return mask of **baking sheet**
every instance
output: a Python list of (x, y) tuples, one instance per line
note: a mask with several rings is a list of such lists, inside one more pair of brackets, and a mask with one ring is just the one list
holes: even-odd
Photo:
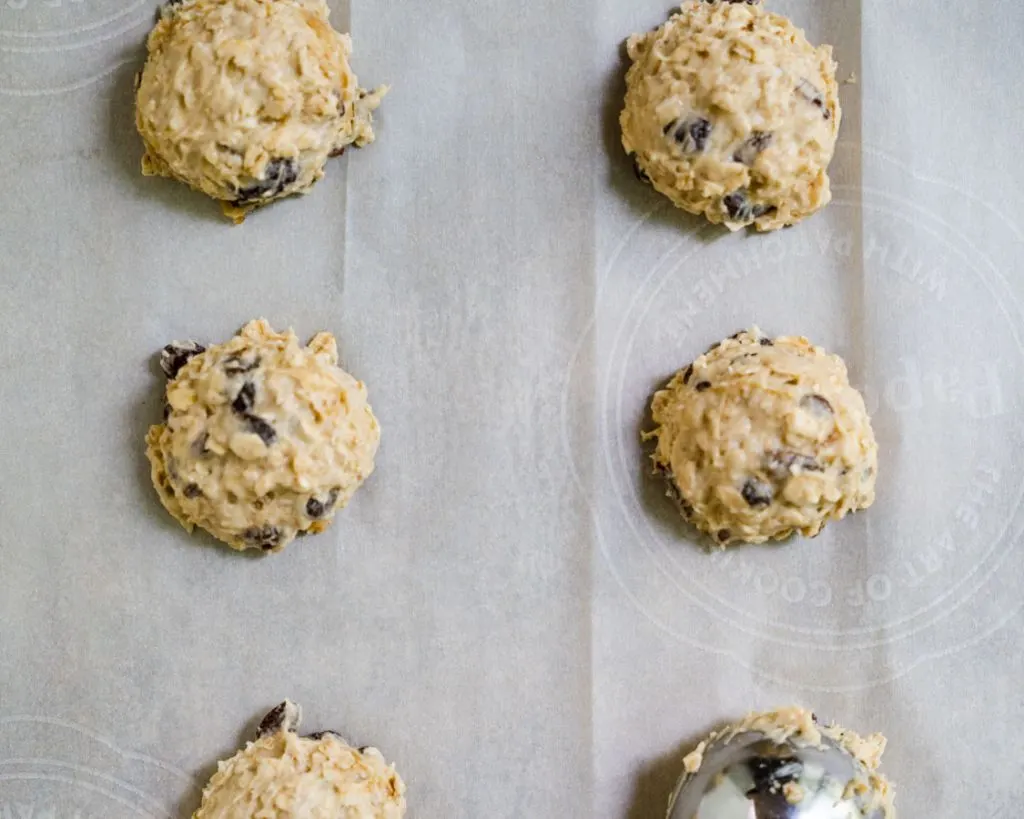
[[(687, 741), (748, 709), (798, 702), (854, 728), (884, 730), (902, 816), (1016, 816), (1024, 742), (1021, 514), (1022, 314), (1019, 139), (1024, 109), (1012, 66), (1024, 9), (1008, 0), (979, 11), (962, 4), (773, 1), (816, 39), (837, 45), (845, 116), (833, 172), (835, 203), (802, 226), (770, 236), (728, 235), (675, 211), (634, 180), (616, 141), (626, 34), (660, 24), (670, 9), (657, 1), (333, 4), (335, 26), (352, 31), (360, 79), (394, 86), (378, 114), (378, 143), (335, 161), (312, 195), (269, 208), (233, 229), (209, 202), (169, 182), (140, 178), (130, 90), (154, 4), (121, 0), (9, 0), (0, 6), (1, 247), (7, 268), (0, 309), (0, 817), (188, 816), (215, 761), (233, 751), (261, 713), (287, 695), (304, 705), (309, 730), (331, 727), (395, 760), (409, 787), (410, 817), (659, 817)], [(161, 411), (154, 352), (172, 338), (222, 339), (258, 315), (299, 332), (335, 331), (346, 368), (366, 381), (384, 432), (377, 471), (328, 533), (266, 559), (250, 559), (186, 534), (162, 511), (149, 484), (141, 437)], [(812, 540), (709, 557), (697, 549), (645, 472), (638, 435), (651, 389), (712, 342), (754, 322), (770, 333), (801, 333), (844, 355), (873, 412), (882, 465), (877, 504)]]

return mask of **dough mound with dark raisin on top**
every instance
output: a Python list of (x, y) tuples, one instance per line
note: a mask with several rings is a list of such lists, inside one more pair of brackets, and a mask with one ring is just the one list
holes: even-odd
[(204, 790), (201, 804), (192, 819), (398, 819), (406, 813), (405, 785), (393, 766), (389, 765), (378, 749), (371, 747), (355, 748), (334, 732), (327, 731), (301, 736), (297, 733), (302, 711), (287, 699), (265, 716), (258, 729), (256, 738), (232, 757), (218, 764), (217, 770)]
[(627, 73), (625, 105), (620, 117), (623, 147), (633, 158), (638, 175), (682, 209), (734, 230), (753, 224), (763, 232), (796, 223), (826, 205), (831, 197), (827, 168), (833, 156), (841, 115), (831, 46), (814, 47), (787, 18), (768, 12), (761, 4), (688, 1), (669, 21), (654, 31), (629, 37), (627, 48), (632, 64)]
[(363, 91), (349, 65), (351, 38), (334, 30), (328, 20), (329, 10), (325, 0), (180, 0), (163, 5), (159, 21), (148, 38), (148, 57), (137, 82), (136, 124), (145, 146), (142, 173), (174, 178), (220, 201), (227, 216), (240, 223), (253, 208), (293, 194), (306, 192), (324, 173), (326, 161), (352, 144), (360, 147), (374, 140), (371, 117), (387, 88)]
[(322, 532), (372, 472), (381, 432), (369, 405), (365, 386), (339, 367), (336, 341), (330, 333), (318, 333), (303, 347), (293, 332), (275, 333), (264, 319), (252, 321), (227, 343), (206, 348), (195, 342), (174, 342), (163, 349), (160, 363), (168, 379), (164, 423), (150, 427), (146, 440), (153, 481), (164, 507), (190, 532), (196, 525), (235, 549), (281, 550), (298, 535)]
[(829, 520), (839, 520), (849, 512), (867, 508), (874, 501), (877, 466), (877, 446), (862, 395), (849, 384), (845, 363), (802, 337), (767, 338), (756, 328), (738, 333), (715, 346), (673, 377), (666, 387), (654, 394), (651, 409), (656, 428), (646, 436), (658, 440), (653, 457), (656, 472), (670, 481), (669, 494), (676, 501), (684, 518), (711, 536), (719, 546), (783, 539), (796, 532), (814, 537)]

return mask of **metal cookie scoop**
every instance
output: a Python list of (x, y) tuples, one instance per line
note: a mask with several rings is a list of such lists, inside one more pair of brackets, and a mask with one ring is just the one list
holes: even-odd
[(849, 784), (856, 780), (866, 781), (864, 767), (835, 742), (823, 736), (821, 749), (787, 742), (778, 745), (759, 732), (745, 732), (730, 739), (718, 738), (707, 744), (699, 769), (681, 778), (670, 800), (667, 819), (884, 819), (884, 810), (870, 808), (868, 798)]

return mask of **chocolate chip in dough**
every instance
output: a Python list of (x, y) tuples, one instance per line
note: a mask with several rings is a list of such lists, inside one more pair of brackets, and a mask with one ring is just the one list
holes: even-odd
[(258, 367), (261, 362), (261, 356), (236, 353), (231, 355), (224, 359), (222, 366), (225, 373), (231, 376), (250, 372)]
[(650, 177), (640, 164), (636, 155), (634, 154), (630, 154), (630, 158), (632, 161), (632, 165), (635, 176), (642, 182), (646, 184), (651, 184), (651, 180)]
[(704, 153), (713, 128), (711, 122), (706, 118), (696, 115), (692, 115), (687, 117), (675, 120), (666, 126), (664, 133), (671, 136), (685, 154)]
[(772, 503), (774, 493), (772, 487), (767, 483), (756, 478), (749, 478), (744, 482), (741, 492), (742, 496), (749, 506), (754, 507), (764, 507), (768, 506)]
[(802, 78), (795, 89), (797, 93), (817, 108), (821, 109), (823, 118), (828, 121), (831, 117), (831, 112), (825, 105), (825, 101), (822, 92), (815, 87), (810, 81)]
[(282, 731), (292, 731), (297, 725), (301, 718), (301, 711), (296, 705), (286, 700), (267, 713), (258, 726), (256, 734), (257, 738), (278, 733)]
[(821, 472), (823, 467), (811, 456), (789, 450), (775, 450), (767, 453), (764, 470), (776, 481), (785, 481), (798, 470), (802, 471)]
[(800, 399), (800, 406), (815, 416), (822, 418), (829, 417), (834, 415), (834, 411), (832, 406), (828, 400), (819, 394), (809, 394)]
[(260, 437), (264, 444), (269, 447), (276, 441), (277, 435), (273, 427), (267, 422), (258, 416), (247, 413), (244, 417), (249, 429)]
[(324, 730), (305, 735), (304, 738), (316, 741), (322, 740), (326, 736), (333, 736), (342, 739), (342, 735), (337, 732), (329, 730)]
[(193, 357), (204, 352), (206, 347), (194, 341), (187, 341), (183, 342), (171, 342), (162, 349), (160, 355), (160, 367), (168, 379), (174, 379), (183, 366)]
[(233, 411), (241, 415), (245, 415), (251, 411), (254, 405), (256, 391), (254, 382), (246, 381), (236, 395), (231, 404)]
[(773, 206), (765, 204), (757, 204), (751, 203), (745, 191), (737, 190), (725, 196), (722, 201), (727, 213), (731, 219), (741, 222), (749, 222), (773, 210)]
[(745, 142), (734, 152), (733, 161), (749, 166), (753, 164), (759, 154), (765, 150), (771, 143), (773, 136), (771, 132), (758, 131), (754, 130)]
[(298, 165), (295, 159), (289, 158), (274, 158), (269, 161), (264, 170), (263, 178), (237, 191), (235, 205), (246, 205), (276, 196), (282, 193), (298, 179)]
[(279, 545), (282, 537), (280, 530), (273, 526), (269, 525), (265, 525), (261, 527), (251, 527), (243, 532), (243, 538), (248, 545), (260, 548), (269, 551)]
[(326, 500), (322, 501), (316, 498), (311, 498), (307, 501), (306, 508), (306, 514), (311, 518), (316, 519), (321, 517), (326, 513), (332, 510), (337, 500), (339, 489), (336, 488), (331, 490)]

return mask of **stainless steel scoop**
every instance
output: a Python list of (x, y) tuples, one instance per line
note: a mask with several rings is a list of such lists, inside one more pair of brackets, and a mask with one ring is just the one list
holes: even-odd
[(705, 750), (699, 771), (681, 778), (670, 801), (667, 819), (883, 819), (884, 811), (867, 809), (868, 800), (846, 787), (852, 780), (864, 777), (863, 766), (844, 749), (828, 738), (823, 738), (823, 748), (805, 747), (790, 743), (777, 744), (758, 732), (746, 732), (727, 740), (715, 739)]

